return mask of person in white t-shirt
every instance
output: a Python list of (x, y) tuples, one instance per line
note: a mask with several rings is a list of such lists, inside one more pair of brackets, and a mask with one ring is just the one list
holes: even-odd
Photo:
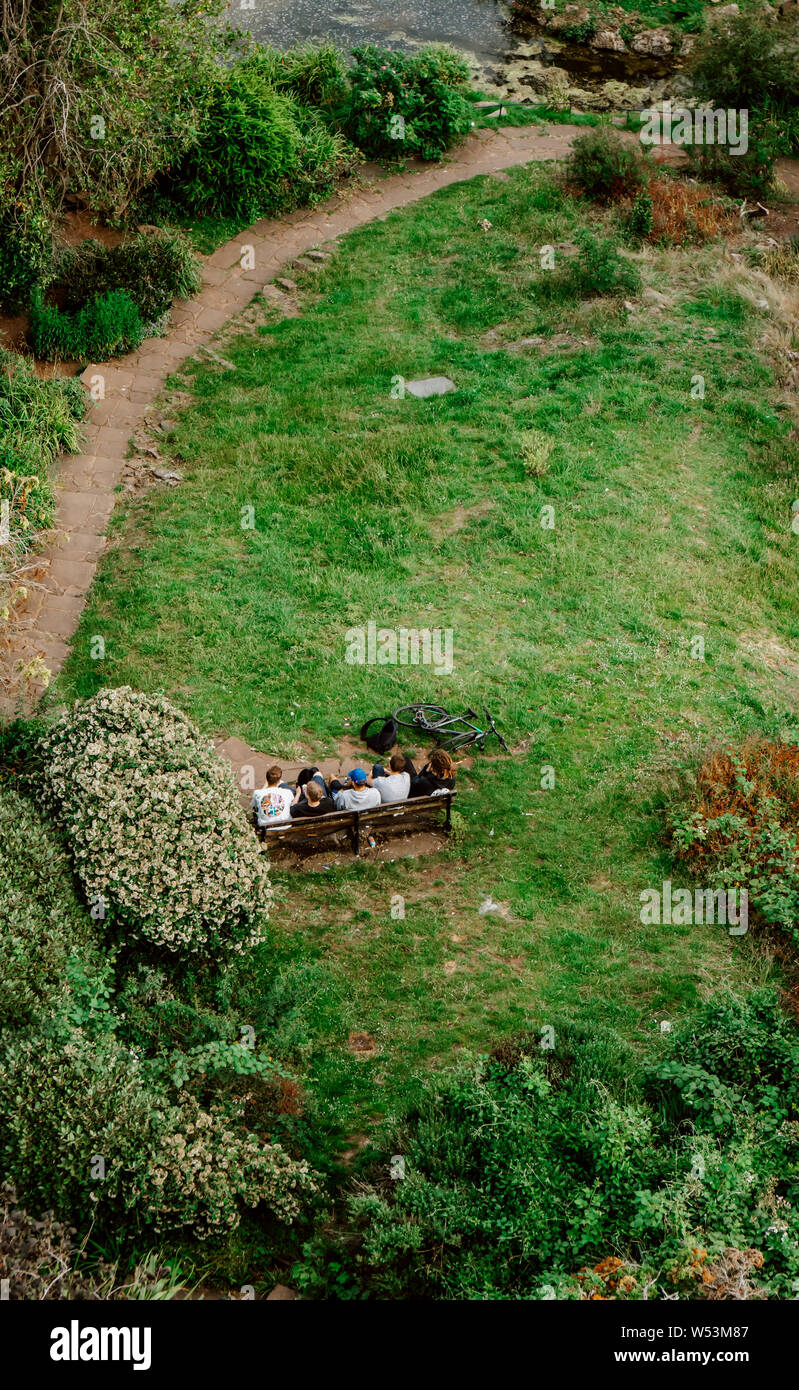
[(411, 782), (410, 774), (406, 769), (405, 755), (398, 751), (391, 755), (388, 774), (382, 765), (376, 763), (367, 779), (369, 785), (377, 788), (382, 803), (391, 803), (403, 801), (408, 798)]
[(266, 785), (253, 793), (252, 806), (259, 829), (271, 829), (290, 823), (290, 810), (294, 794), (291, 789), (281, 786), (282, 770), (278, 765), (273, 765), (266, 772)]

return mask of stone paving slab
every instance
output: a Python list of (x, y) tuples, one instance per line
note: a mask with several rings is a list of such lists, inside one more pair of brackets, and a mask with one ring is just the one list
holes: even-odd
[(253, 787), (262, 787), (265, 783), (267, 768), (275, 764), (281, 767), (284, 781), (294, 785), (298, 775), (306, 766), (317, 766), (328, 782), (334, 778), (342, 778), (356, 766), (368, 772), (376, 760), (368, 754), (364, 755), (357, 754), (341, 758), (286, 760), (278, 756), (256, 750), (236, 737), (215, 741), (216, 751), (232, 765), (243, 805), (249, 808)]
[[(83, 425), (85, 453), (62, 457), (58, 469), (58, 533), (40, 556), (41, 588), (32, 588), (19, 615), (19, 629), (3, 659), (3, 674), (12, 679), (14, 670), (40, 656), (53, 675), (63, 664), (105, 541), (104, 537), (131, 436), (171, 374), (279, 273), (279, 269), (321, 244), (456, 181), (501, 171), (515, 164), (563, 157), (582, 128), (564, 125), (544, 134), (532, 129), (477, 131), (442, 164), (431, 167), (412, 160), (401, 174), (385, 175), (373, 165), (362, 171), (376, 180), (370, 189), (343, 190), (311, 209), (298, 209), (281, 219), (264, 218), (243, 231), (202, 261), (203, 288), (194, 300), (175, 302), (172, 329), (166, 338), (148, 338), (135, 353), (112, 363), (90, 364), (81, 375), (88, 388), (101, 377), (105, 399), (94, 402)], [(254, 247), (254, 269), (242, 269), (242, 248)], [(0, 711), (9, 712), (17, 703), (16, 695), (0, 696)], [(28, 689), (23, 706), (33, 708), (42, 686)], [(331, 776), (345, 769), (333, 759), (322, 766)], [(267, 755), (247, 750), (258, 762), (265, 770)], [(234, 765), (242, 750), (229, 750)]]

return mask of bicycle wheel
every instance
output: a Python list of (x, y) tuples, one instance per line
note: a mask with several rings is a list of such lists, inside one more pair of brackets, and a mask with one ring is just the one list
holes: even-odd
[(393, 716), (399, 726), (409, 728), (426, 728), (435, 726), (442, 718), (448, 717), (445, 708), (429, 704), (413, 704), (400, 707), (394, 711)]

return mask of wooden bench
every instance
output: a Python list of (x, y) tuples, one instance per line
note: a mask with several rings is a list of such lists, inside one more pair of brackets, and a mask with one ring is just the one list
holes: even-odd
[(400, 802), (382, 804), (377, 807), (354, 811), (338, 811), (319, 816), (298, 818), (291, 822), (273, 829), (258, 827), (255, 811), (252, 818), (260, 840), (270, 844), (310, 844), (341, 832), (347, 833), (354, 855), (360, 855), (362, 831), (413, 828), (444, 817), (443, 830), (448, 835), (451, 829), (451, 804), (457, 792), (447, 791), (435, 795), (413, 798)]

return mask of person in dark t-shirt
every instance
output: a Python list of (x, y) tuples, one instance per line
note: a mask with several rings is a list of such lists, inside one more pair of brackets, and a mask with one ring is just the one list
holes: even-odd
[(305, 795), (293, 803), (290, 809), (291, 818), (311, 817), (327, 814), (336, 810), (332, 797), (323, 795), (322, 788), (317, 780), (310, 780), (305, 783), (304, 789)]
[(411, 777), (410, 798), (430, 795), (438, 791), (453, 790), (455, 785), (455, 768), (448, 752), (440, 748), (433, 748), (428, 761), (417, 775), (411, 760), (406, 757), (406, 771), (410, 772)]

